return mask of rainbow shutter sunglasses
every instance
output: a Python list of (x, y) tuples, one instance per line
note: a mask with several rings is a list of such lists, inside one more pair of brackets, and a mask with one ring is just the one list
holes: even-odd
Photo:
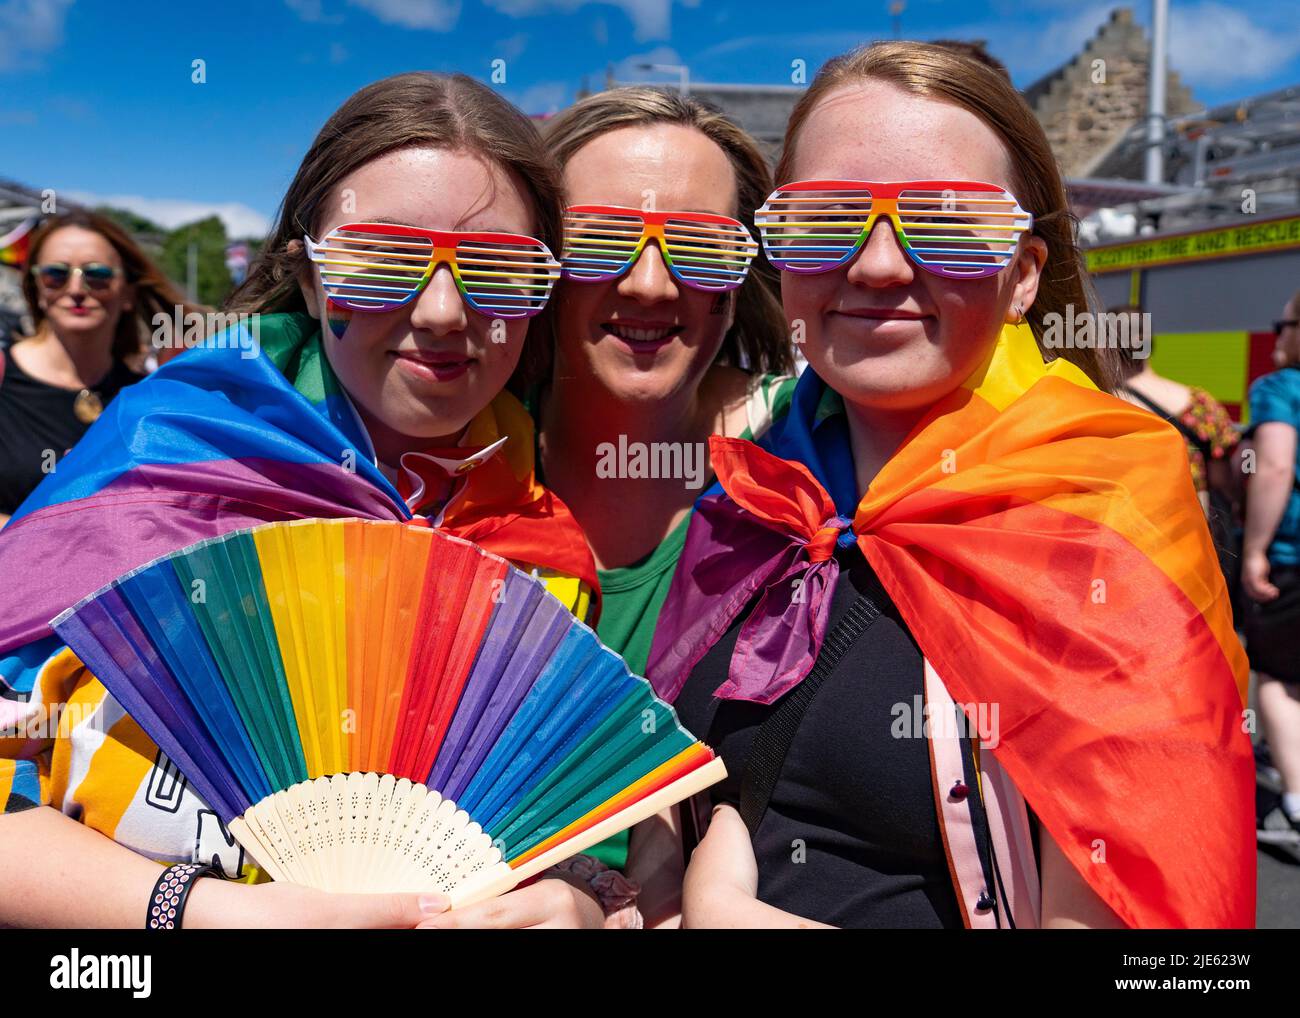
[(887, 183), (844, 180), (813, 180), (788, 184), (776, 190), (755, 215), (768, 259), (781, 271), (804, 274), (827, 272), (847, 263), (862, 247), (881, 214), (890, 217), (900, 245), (914, 262), (929, 272), (952, 278), (978, 278), (996, 274), (1012, 260), (1020, 237), (1032, 228), (1033, 218), (1006, 189), (991, 184), (966, 181), (911, 181)]
[(564, 277), (578, 282), (598, 282), (614, 279), (627, 272), (651, 240), (657, 242), (665, 265), (676, 279), (694, 289), (710, 291), (731, 291), (742, 285), (759, 247), (742, 223), (721, 215), (691, 212), (649, 212), (621, 206), (575, 205), (566, 209), (565, 222), (566, 243), (562, 260)]
[(534, 316), (545, 306), (561, 267), (545, 244), (532, 237), (503, 233), (438, 231), (389, 223), (357, 223), (336, 227), (319, 244), (305, 237), (308, 256), (318, 268), (326, 296), (332, 304), (357, 312), (388, 312), (409, 303), (423, 290), (439, 265), (448, 264), (464, 301), (477, 311), (492, 318), (518, 318)]

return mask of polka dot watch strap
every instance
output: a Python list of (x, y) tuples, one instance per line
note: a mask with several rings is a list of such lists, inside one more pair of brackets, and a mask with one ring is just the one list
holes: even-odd
[(196, 879), (213, 872), (212, 866), (206, 864), (182, 863), (171, 866), (164, 870), (156, 884), (151, 895), (146, 922), (146, 929), (180, 929), (185, 902)]

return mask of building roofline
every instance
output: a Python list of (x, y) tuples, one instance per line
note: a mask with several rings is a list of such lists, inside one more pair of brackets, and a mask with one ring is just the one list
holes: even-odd
[[(796, 95), (806, 92), (806, 86), (761, 84), (723, 83), (688, 81), (688, 92), (705, 91), (727, 93), (748, 93)], [(677, 83), (666, 81), (613, 81), (610, 87), (644, 86), (675, 91), (679, 91), (680, 87)]]

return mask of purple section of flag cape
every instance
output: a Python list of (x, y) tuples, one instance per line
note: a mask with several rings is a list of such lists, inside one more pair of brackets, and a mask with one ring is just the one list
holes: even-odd
[(701, 498), (692, 517), (680, 561), (692, 563), (690, 569), (677, 569), (659, 618), (647, 665), (647, 677), (660, 697), (673, 703), (699, 660), (724, 635), (749, 602), (758, 596), (757, 604), (741, 628), (727, 678), (715, 696), (770, 704), (796, 685), (811, 669), (826, 632), (831, 597), (840, 566), (833, 557), (811, 563), (804, 538), (774, 530), (767, 522), (737, 506), (724, 493)]
[(0, 574), (4, 579), (4, 612), (0, 622), (0, 654), (50, 634), (49, 621), (61, 611), (130, 570), (194, 542), (268, 522), (306, 518), (406, 519), (383, 491), (337, 464), (296, 463), (251, 459), (185, 463), (181, 465), (149, 464), (135, 467), (92, 496), (45, 507), (19, 519), (0, 532)]

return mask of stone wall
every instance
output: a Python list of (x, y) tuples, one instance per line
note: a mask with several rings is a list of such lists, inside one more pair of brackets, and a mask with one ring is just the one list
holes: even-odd
[[(1143, 29), (1133, 21), (1131, 9), (1118, 8), (1075, 58), (1025, 91), (1067, 178), (1088, 176), (1133, 125), (1146, 120), (1149, 41)], [(1189, 113), (1200, 107), (1172, 69), (1167, 76), (1166, 115), (1172, 117)]]

